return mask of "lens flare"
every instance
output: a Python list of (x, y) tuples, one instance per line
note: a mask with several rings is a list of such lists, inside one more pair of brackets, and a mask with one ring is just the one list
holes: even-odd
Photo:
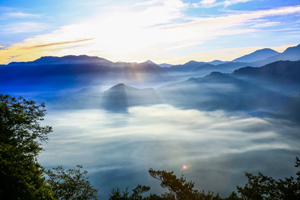
[(181, 168), (181, 170), (186, 170), (192, 167), (190, 166), (192, 165), (189, 165), (183, 164)]

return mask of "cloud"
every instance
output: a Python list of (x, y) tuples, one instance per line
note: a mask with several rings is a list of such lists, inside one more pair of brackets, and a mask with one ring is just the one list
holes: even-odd
[(202, 0), (200, 3), (203, 5), (211, 5), (215, 3), (217, 1), (215, 0)]
[(68, 41), (62, 42), (52, 43), (39, 45), (27, 47), (23, 47), (23, 49), (32, 49), (45, 47), (49, 47), (61, 45), (70, 44), (83, 42), (92, 40), (95, 38), (87, 38), (89, 39), (84, 39), (73, 41)]
[(249, 1), (253, 1), (251, 0), (227, 0), (223, 1), (211, 0), (203, 0), (198, 3), (191, 4), (193, 5), (193, 6), (198, 8), (199, 7), (206, 7), (210, 8), (213, 7), (222, 6), (226, 7), (232, 5), (240, 3), (244, 3)]
[(40, 23), (30, 22), (23, 22), (19, 23), (16, 23), (12, 24), (2, 27), (2, 31), (6, 34), (12, 34), (23, 33), (34, 32), (38, 32), (44, 29), (44, 24)]
[(251, 0), (227, 0), (223, 2), (224, 7), (225, 6), (228, 6), (239, 3), (244, 3), (249, 1), (253, 1)]
[(4, 14), (9, 17), (20, 18), (40, 18), (40, 15), (37, 14), (33, 14), (21, 12), (11, 12)]
[[(89, 153), (97, 155), (97, 152), (92, 152), (95, 145), (104, 144), (96, 149), (105, 151), (105, 142), (125, 142), (129, 140), (165, 142), (167, 144), (173, 141), (177, 143), (188, 143), (190, 142), (199, 144), (196, 151), (204, 150), (208, 153), (204, 157), (217, 157), (223, 155), (241, 153), (252, 151), (276, 149), (284, 149), (290, 151), (300, 151), (297, 141), (299, 138), (294, 141), (289, 138), (284, 131), (288, 131), (290, 136), (292, 132), (297, 133), (297, 127), (288, 127), (288, 124), (274, 120), (256, 118), (245, 115), (229, 115), (223, 111), (205, 112), (194, 110), (180, 110), (168, 105), (157, 105), (149, 107), (133, 107), (129, 109), (129, 114), (119, 114), (107, 113), (101, 110), (53, 111), (49, 111), (45, 123), (53, 126), (55, 132), (51, 134), (49, 144), (45, 144), (46, 151), (42, 160), (49, 165), (53, 165), (57, 162), (70, 162), (66, 159), (70, 153), (77, 156), (85, 162), (91, 163), (96, 162), (85, 159), (84, 155), (88, 152), (81, 152), (74, 143), (88, 147), (90, 145)], [(220, 147), (210, 146), (216, 142), (222, 144)], [(61, 159), (53, 156), (59, 154)], [(61, 145), (67, 142), (70, 144)], [(287, 137), (282, 139), (283, 135)]]
[[(107, 113), (101, 110), (72, 110), (62, 111), (48, 110), (48, 114), (42, 124), (53, 125), (54, 132), (50, 134), (48, 143), (43, 145), (45, 149), (39, 156), (39, 163), (48, 168), (62, 164), (65, 168), (73, 167), (77, 164), (83, 165), (89, 172), (90, 177), (94, 177), (96, 187), (100, 188), (100, 194), (105, 196), (113, 187), (130, 188), (129, 181), (132, 185), (143, 184), (152, 186), (147, 172), (150, 167), (174, 172), (179, 176), (183, 173), (190, 179), (197, 183), (196, 187), (207, 190), (213, 190), (227, 195), (241, 183), (245, 184), (244, 171), (255, 173), (259, 171), (273, 174), (275, 178), (283, 176), (283, 170), (288, 176), (292, 175), (295, 156), (299, 155), (299, 127), (280, 120), (255, 118), (242, 114), (238, 115), (226, 113), (222, 111), (208, 112), (193, 110), (180, 110), (168, 105), (157, 105), (149, 107), (133, 107), (129, 109), (129, 114), (119, 114)], [(183, 165), (189, 166), (188, 170), (181, 171)], [(221, 182), (223, 186), (216, 185), (215, 182)], [(118, 174), (118, 176), (108, 176), (108, 174)]]
[(281, 23), (279, 22), (265, 22), (267, 23), (262, 23), (256, 24), (252, 27), (260, 28), (267, 27), (276, 26)]

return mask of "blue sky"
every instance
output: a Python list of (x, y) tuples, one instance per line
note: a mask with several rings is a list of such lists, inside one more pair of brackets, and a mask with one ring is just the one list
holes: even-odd
[(42, 56), (86, 55), (102, 57), (114, 61), (142, 62), (149, 59), (157, 63), (184, 63), (190, 60), (205, 61), (210, 61), (215, 59), (230, 60), (258, 49), (267, 47), (275, 50), (282, 51), (289, 46), (300, 44), (300, 0), (209, 0), (190, 1), (182, 0), (145, 0), (141, 1), (127, 0), (117, 0), (113, 1), (107, 0), (51, 0), (41, 1), (1, 0), (0, 5), (0, 63), (8, 63), (14, 61), (27, 61), (34, 60)]

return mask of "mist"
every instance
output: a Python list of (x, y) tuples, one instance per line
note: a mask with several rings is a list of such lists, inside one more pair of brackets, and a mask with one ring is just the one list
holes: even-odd
[[(39, 155), (39, 162), (47, 169), (61, 165), (65, 168), (73, 168), (78, 164), (82, 165), (89, 173), (91, 183), (99, 190), (100, 199), (106, 199), (111, 190), (118, 187), (123, 190), (127, 187), (131, 190), (139, 184), (150, 185), (152, 193), (163, 193), (158, 181), (150, 177), (148, 171), (150, 167), (156, 170), (174, 171), (177, 176), (183, 175), (189, 180), (196, 182), (195, 188), (201, 190), (219, 192), (221, 196), (227, 196), (236, 189), (236, 185), (243, 186), (247, 180), (243, 172), (257, 173), (261, 172), (274, 178), (282, 178), (294, 175), (296, 171), (293, 166), (295, 158), (300, 153), (299, 142), (299, 125), (284, 120), (252, 117), (246, 113), (240, 112), (226, 112), (221, 110), (206, 112), (193, 109), (180, 109), (163, 103), (151, 106), (129, 107), (127, 113), (121, 113), (111, 112), (99, 109), (63, 110), (49, 110), (45, 120), (43, 124), (53, 126), (54, 132), (49, 135), (49, 141), (43, 144), (44, 151)], [(184, 164), (187, 168), (183, 169)]]

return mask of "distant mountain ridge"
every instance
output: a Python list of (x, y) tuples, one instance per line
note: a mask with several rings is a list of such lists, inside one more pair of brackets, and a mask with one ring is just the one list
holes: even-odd
[(265, 65), (261, 67), (246, 67), (236, 70), (231, 74), (235, 77), (246, 80), (254, 82), (260, 85), (264, 85), (265, 87), (269, 86), (269, 88), (273, 88), (282, 93), (294, 95), (300, 90), (300, 61), (277, 61), (272, 63)]
[(7, 64), (10, 65), (38, 65), (42, 64), (45, 65), (64, 64), (111, 64), (112, 62), (103, 58), (101, 58), (94, 56), (81, 55), (79, 56), (69, 55), (67, 56), (60, 57), (50, 56), (45, 56), (40, 58), (33, 61), (25, 62), (14, 62)]
[[(244, 67), (229, 74), (217, 72), (213, 72), (206, 76), (197, 78), (190, 78), (182, 82), (178, 82), (162, 86), (156, 89), (138, 89), (121, 84), (116, 85), (104, 92), (105, 99), (102, 103), (105, 109), (112, 110), (119, 107), (119, 110), (127, 110), (127, 107), (139, 105), (148, 105), (160, 103), (166, 103), (180, 108), (206, 110), (211, 111), (215, 110), (236, 111), (243, 111), (257, 113), (272, 113), (284, 105), (284, 114), (288, 116), (291, 110), (290, 106), (284, 104), (291, 98), (283, 92), (290, 90), (291, 94), (299, 91), (300, 85), (300, 61), (278, 61), (258, 68), (256, 67)], [(281, 85), (279, 88), (277, 84)], [(294, 114), (292, 116), (299, 116)]]
[[(207, 111), (222, 110), (228, 112), (243, 111), (255, 116), (267, 116), (268, 113), (274, 112), (282, 107), (280, 114), (277, 116), (284, 116), (297, 117), (298, 115), (291, 112), (290, 106), (284, 104), (299, 92), (300, 84), (300, 61), (279, 61), (267, 64), (261, 67), (243, 67), (236, 70), (231, 73), (221, 73), (217, 69), (229, 69), (234, 63), (234, 66), (230, 69), (246, 63), (233, 62), (223, 63), (220, 65), (214, 65), (203, 62), (199, 62), (193, 61), (188, 63), (193, 71), (187, 74), (187, 78), (182, 81), (175, 79), (173, 83), (165, 84), (161, 87), (154, 88), (139, 89), (135, 87), (130, 87), (128, 83), (123, 83), (115, 84), (116, 81), (123, 80), (129, 80), (143, 81), (151, 75), (157, 79), (150, 80), (155, 83), (161, 75), (163, 80), (168, 73), (161, 67), (150, 61), (139, 63), (108, 62), (88, 64), (57, 64), (57, 58), (47, 57), (36, 61), (36, 63), (47, 60), (56, 64), (29, 64), (9, 65), (0, 70), (0, 82), (1, 90), (8, 89), (15, 87), (20, 91), (25, 92), (24, 88), (27, 84), (31, 84), (28, 91), (41, 91), (49, 92), (51, 84), (57, 84), (57, 88), (62, 89), (66, 83), (69, 88), (74, 88), (78, 86), (78, 92), (68, 94), (63, 97), (51, 99), (58, 105), (69, 107), (72, 109), (96, 109), (104, 109), (111, 112), (120, 112), (124, 113), (128, 112), (128, 108), (134, 106), (146, 106), (158, 104), (168, 104), (183, 109), (194, 109)], [(98, 89), (92, 89), (87, 83), (100, 80), (101, 81), (106, 78), (111, 80), (113, 86), (103, 92)], [(201, 77), (196, 75), (203, 73), (206, 70), (207, 75)], [(75, 57), (78, 59), (89, 59), (89, 57)], [(64, 62), (73, 57), (66, 57), (63, 62)], [(298, 101), (291, 101), (298, 105)], [(294, 52), (293, 47), (290, 51)], [(82, 89), (84, 86), (89, 88)]]
[(279, 52), (273, 50), (268, 48), (263, 49), (257, 50), (251, 53), (235, 59), (231, 61), (234, 62), (254, 62), (266, 59), (272, 56), (279, 54)]
[[(221, 61), (217, 60), (210, 62), (203, 62), (191, 61), (181, 65), (174, 65), (166, 69), (170, 72), (181, 73), (190, 73), (197, 68), (199, 68), (197, 71), (198, 74), (204, 75), (213, 71), (216, 71), (230, 73), (239, 68), (249, 66), (255, 67), (259, 67), (270, 63), (282, 60), (286, 60), (295, 61), (300, 60), (300, 43), (299, 45), (287, 48), (282, 54), (278, 52), (268, 48), (258, 50), (251, 53), (235, 59), (230, 62)], [(201, 74), (200, 71), (200, 67), (206, 64), (211, 64), (216, 66), (212, 67), (210, 72), (205, 69)]]
[(277, 54), (266, 59), (253, 62), (228, 62), (217, 60), (206, 62), (190, 61), (181, 65), (174, 65), (167, 67), (162, 67), (149, 60), (142, 63), (112, 62), (103, 58), (86, 56), (87, 55), (75, 56), (72, 55), (60, 57), (46, 56), (30, 62), (13, 62), (7, 65), (0, 65), (0, 89), (3, 91), (17, 91), (21, 92), (35, 90), (44, 90), (44, 88), (53, 88), (54, 91), (63, 89), (76, 87), (80, 88), (103, 84), (111, 85), (120, 82), (131, 85), (139, 84), (144, 85), (160, 86), (172, 82), (184, 81), (192, 77), (203, 77), (213, 72), (231, 73), (240, 68), (249, 67), (259, 67), (281, 60), (300, 60), (300, 45), (287, 48), (282, 54), (269, 49), (264, 49), (258, 50), (252, 53), (236, 59), (234, 61), (247, 61), (255, 59), (260, 59), (271, 54)]
[(287, 60), (292, 61), (296, 61), (300, 60), (300, 43), (299, 45), (291, 47), (289, 47), (283, 52), (268, 58), (262, 61), (257, 63), (257, 65), (267, 64), (273, 62), (282, 60), (283, 61)]
[(42, 57), (34, 61), (28, 62), (14, 62), (4, 66), (5, 67), (0, 67), (0, 88), (6, 89), (8, 85), (13, 87), (21, 91), (30, 90), (33, 88), (53, 87), (54, 89), (61, 88), (59, 89), (68, 88), (74, 86), (89, 87), (89, 86), (103, 83), (116, 82), (138, 83), (141, 82), (163, 82), (168, 76), (166, 71), (159, 66), (152, 62), (148, 61), (141, 63), (131, 63), (119, 62), (115, 63), (102, 58), (85, 56), (85, 55), (80, 56), (48, 57)]

